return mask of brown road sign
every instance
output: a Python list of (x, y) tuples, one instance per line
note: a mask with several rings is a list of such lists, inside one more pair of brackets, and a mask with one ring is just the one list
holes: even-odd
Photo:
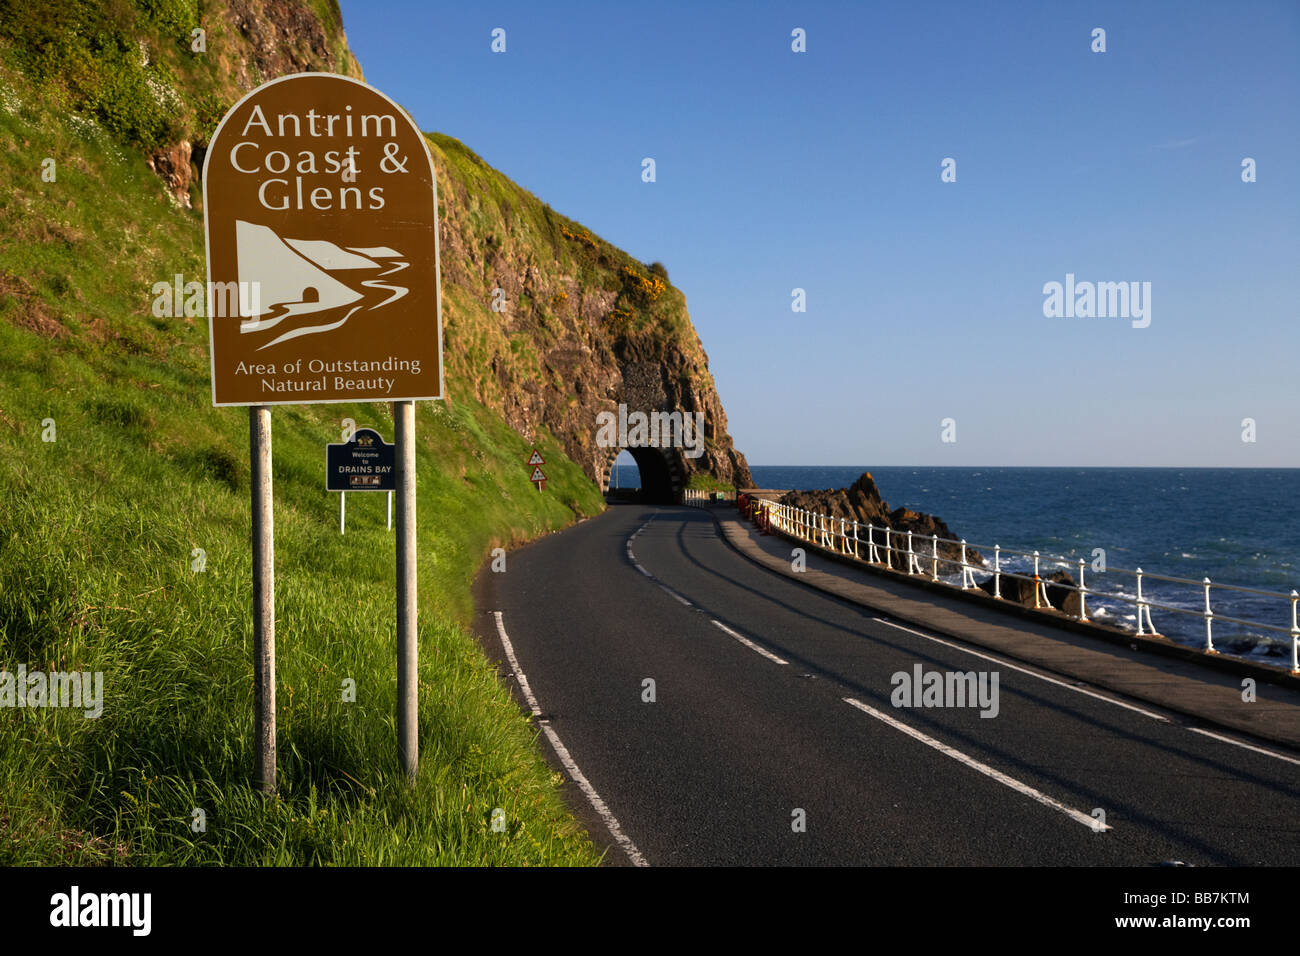
[(211, 139), (204, 166), (204, 208), (207, 248), (212, 389), (214, 405), (257, 405), (443, 398), (436, 180), (425, 139), (408, 115), (382, 93), (359, 81), (332, 74), (308, 73), (283, 77), (254, 89), (227, 113)]

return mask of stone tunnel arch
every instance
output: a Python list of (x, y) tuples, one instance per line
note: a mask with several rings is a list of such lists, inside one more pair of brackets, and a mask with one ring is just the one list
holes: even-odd
[(605, 450), (599, 464), (599, 485), (605, 493), (609, 493), (612, 465), (624, 449), (631, 454), (639, 470), (641, 482), (641, 500), (647, 503), (664, 504), (677, 502), (684, 483), (683, 472), (677, 457), (678, 449), (653, 447), (616, 447)]

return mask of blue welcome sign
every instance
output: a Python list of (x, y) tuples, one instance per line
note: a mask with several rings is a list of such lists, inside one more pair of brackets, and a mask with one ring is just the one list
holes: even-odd
[(375, 429), (364, 428), (356, 430), (349, 442), (327, 444), (327, 491), (391, 491), (396, 489), (395, 470), (395, 445), (384, 442), (380, 434)]

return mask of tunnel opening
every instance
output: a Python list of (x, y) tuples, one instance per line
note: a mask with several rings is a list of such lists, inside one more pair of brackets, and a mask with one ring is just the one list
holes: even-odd
[(610, 500), (636, 501), (640, 503), (671, 504), (676, 502), (676, 489), (670, 463), (661, 449), (649, 447), (623, 448), (607, 469), (606, 480)]
[(611, 467), (609, 478), (609, 487), (611, 491), (634, 492), (639, 492), (641, 488), (641, 482), (639, 468), (634, 457), (629, 450), (623, 449), (618, 455)]

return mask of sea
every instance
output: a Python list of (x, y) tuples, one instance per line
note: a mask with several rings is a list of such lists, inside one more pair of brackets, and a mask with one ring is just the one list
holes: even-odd
[[(758, 488), (810, 490), (846, 487), (869, 470), (887, 503), (937, 515), (960, 537), (979, 549), (991, 567), (994, 545), (1065, 559), (1055, 563), (1042, 559), (1043, 574), (1065, 565), (1078, 580), (1078, 558), (1085, 560), (1089, 615), (1098, 620), (1136, 630), (1135, 576), (1114, 571), (1094, 573), (1095, 549), (1103, 549), (1107, 569), (1143, 569), (1143, 599), (1179, 610), (1151, 608), (1152, 624), (1170, 639), (1193, 646), (1205, 646), (1204, 587), (1156, 580), (1150, 574), (1200, 581), (1210, 577), (1215, 648), (1226, 654), (1288, 664), (1291, 652), (1292, 590), (1300, 588), (1300, 469), (795, 466), (750, 466)], [(1002, 568), (1022, 572), (1032, 568), (1032, 557), (1003, 556)], [(1283, 595), (1279, 598), (1221, 589), (1216, 585), (1234, 585)], [(1229, 622), (1226, 617), (1279, 627), (1280, 631)]]

